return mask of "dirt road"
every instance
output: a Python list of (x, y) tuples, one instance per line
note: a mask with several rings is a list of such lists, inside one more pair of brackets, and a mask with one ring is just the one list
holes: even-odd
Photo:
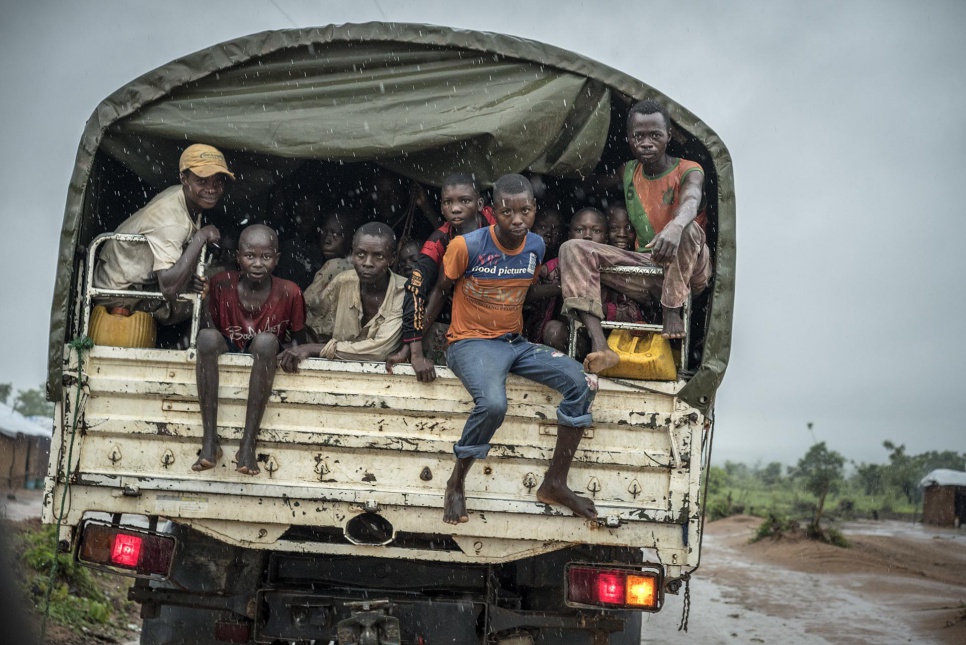
[[(679, 631), (684, 595), (668, 596), (663, 612), (645, 616), (642, 643), (681, 643), (709, 645), (764, 643), (788, 645), (944, 644), (959, 645), (966, 643), (966, 530), (941, 529), (900, 522), (851, 523), (843, 528), (853, 547), (847, 550), (794, 538), (748, 544), (761, 518), (738, 516), (707, 524), (702, 553), (702, 565), (691, 584), (691, 606), (688, 632)], [(0, 499), (0, 515), (12, 520), (39, 516), (42, 491), (18, 491), (15, 499)]]
[(833, 644), (966, 644), (966, 532), (897, 522), (853, 523), (843, 529), (853, 548), (842, 549), (794, 538), (748, 544), (748, 540), (762, 520), (741, 515), (707, 524), (702, 554), (702, 565), (691, 584), (691, 607), (688, 632), (678, 631), (684, 596), (669, 596), (663, 612), (645, 618), (642, 643), (700, 643), (704, 644), (779, 643), (790, 645)]

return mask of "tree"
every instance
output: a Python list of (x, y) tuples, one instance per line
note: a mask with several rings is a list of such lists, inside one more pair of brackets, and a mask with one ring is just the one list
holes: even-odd
[(898, 446), (888, 440), (883, 442), (883, 447), (891, 451), (889, 458), (890, 464), (887, 471), (889, 483), (900, 491), (909, 503), (916, 503), (918, 495), (918, 484), (925, 473), (921, 473), (921, 467), (915, 458), (906, 454), (904, 444)]
[(871, 496), (881, 495), (885, 493), (886, 468), (878, 464), (869, 464), (863, 463), (856, 465), (855, 479), (865, 494)]
[(763, 483), (768, 487), (779, 485), (782, 481), (783, 465), (779, 462), (771, 462), (766, 466), (759, 470), (757, 474)]
[(54, 411), (54, 404), (46, 401), (45, 395), (41, 389), (37, 388), (36, 389), (22, 390), (18, 391), (17, 397), (14, 399), (13, 408), (25, 416), (31, 416), (35, 415), (44, 416), (52, 416)]
[(12, 383), (0, 383), (0, 403), (7, 404), (10, 395), (12, 390)]
[(885, 441), (882, 446), (891, 451), (889, 458), (890, 464), (884, 469), (889, 484), (897, 489), (905, 496), (909, 503), (919, 503), (922, 494), (919, 483), (924, 476), (933, 470), (939, 468), (948, 468), (954, 470), (963, 470), (966, 465), (966, 455), (961, 455), (952, 451), (931, 451), (917, 455), (907, 455), (904, 444), (898, 446), (890, 441)]
[(813, 445), (802, 459), (798, 461), (797, 472), (802, 479), (806, 490), (815, 495), (819, 498), (814, 518), (809, 533), (821, 535), (820, 521), (827, 495), (831, 492), (836, 492), (843, 478), (844, 459), (841, 454), (827, 449), (825, 442), (820, 442)]

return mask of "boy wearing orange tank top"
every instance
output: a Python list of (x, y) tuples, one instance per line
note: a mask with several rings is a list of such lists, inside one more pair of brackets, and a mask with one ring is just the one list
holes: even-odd
[[(703, 212), (698, 212), (702, 201), (704, 173), (699, 163), (667, 155), (667, 146), (670, 140), (670, 118), (665, 106), (653, 101), (641, 101), (632, 106), (627, 119), (627, 140), (634, 158), (620, 169), (628, 215), (636, 234), (636, 250), (627, 250), (586, 240), (570, 240), (561, 246), (560, 259), (564, 313), (574, 312), (589, 331), (592, 347), (584, 362), (587, 372), (597, 373), (619, 363), (618, 355), (609, 348), (600, 322), (604, 315), (601, 299), (601, 286), (607, 286), (638, 301), (660, 294), (663, 311), (663, 337), (682, 338), (686, 332), (681, 311), (689, 293), (701, 293), (711, 278), (710, 252), (706, 243)], [(663, 279), (600, 273), (599, 269), (613, 266), (660, 266), (664, 268)]]

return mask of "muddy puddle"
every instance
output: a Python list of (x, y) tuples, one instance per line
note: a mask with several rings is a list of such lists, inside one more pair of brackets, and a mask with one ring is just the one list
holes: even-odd
[(692, 580), (688, 632), (678, 631), (684, 604), (683, 594), (669, 597), (662, 612), (644, 618), (642, 643), (702, 643), (863, 644), (966, 644), (966, 619), (962, 619), (966, 601), (966, 532), (895, 522), (865, 522), (844, 525), (841, 529), (854, 546), (847, 550), (796, 539), (747, 544), (760, 519), (739, 516), (708, 524), (703, 549), (703, 564)]

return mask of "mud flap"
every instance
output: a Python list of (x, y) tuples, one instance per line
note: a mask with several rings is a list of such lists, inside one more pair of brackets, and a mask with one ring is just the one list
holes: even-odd
[(350, 618), (340, 621), (337, 626), (338, 645), (401, 645), (401, 638), (400, 625), (398, 618), (386, 614), (393, 606), (386, 600), (380, 601), (369, 601), (346, 604), (353, 612)]

